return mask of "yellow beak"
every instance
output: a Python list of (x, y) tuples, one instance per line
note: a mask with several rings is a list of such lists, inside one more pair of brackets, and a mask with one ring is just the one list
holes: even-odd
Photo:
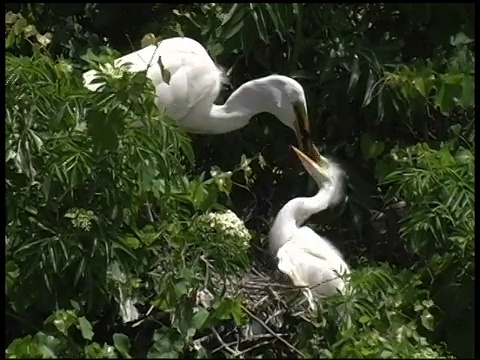
[(316, 155), (313, 149), (314, 147), (311, 139), (311, 135), (309, 119), (304, 103), (299, 101), (293, 104), (294, 112), (295, 110), (296, 120), (294, 124), (295, 132), (297, 138), (297, 142), (300, 149), (304, 151), (314, 159), (316, 159)]
[(317, 174), (325, 177), (327, 176), (327, 172), (325, 168), (328, 164), (328, 160), (320, 154), (316, 147), (312, 142), (312, 147), (310, 152), (315, 157), (313, 159), (294, 146), (292, 148), (302, 163), (302, 164), (311, 175), (316, 178)]

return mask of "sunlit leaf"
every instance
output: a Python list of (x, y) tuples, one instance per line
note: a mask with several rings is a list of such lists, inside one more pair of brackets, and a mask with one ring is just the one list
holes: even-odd
[(83, 316), (79, 318), (78, 317), (79, 327), (81, 332), (84, 339), (91, 340), (92, 340), (94, 334), (93, 331), (92, 326), (88, 320), (84, 317)]
[(194, 315), (192, 319), (192, 325), (195, 329), (200, 330), (207, 319), (209, 315), (209, 311), (203, 308), (199, 308), (197, 312)]
[(350, 79), (347, 91), (348, 93), (356, 85), (359, 79), (360, 75), (359, 58), (355, 53), (352, 64), (351, 71)]
[(369, 71), (369, 75), (367, 81), (365, 93), (362, 105), (362, 107), (368, 106), (372, 100), (374, 92), (375, 84), (375, 78), (373, 73), (371, 69)]
[(113, 342), (116, 349), (122, 356), (124, 358), (131, 358), (130, 353), (129, 355), (130, 349), (130, 342), (129, 338), (125, 335), (120, 333), (117, 333), (113, 334)]
[(421, 322), (424, 327), (428, 330), (433, 331), (434, 319), (433, 317), (428, 310), (425, 309), (422, 314), (421, 317)]

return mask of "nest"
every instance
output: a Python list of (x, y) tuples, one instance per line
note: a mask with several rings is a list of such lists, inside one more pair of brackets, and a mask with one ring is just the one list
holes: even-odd
[(231, 326), (220, 326), (216, 329), (212, 329), (213, 337), (216, 341), (218, 346), (211, 351), (212, 354), (219, 352), (225, 352), (236, 357), (272, 357), (281, 352), (284, 356), (289, 356), (297, 358), (302, 358), (306, 356), (292, 344), (293, 338), (297, 333), (297, 324), (302, 321), (310, 322), (308, 312), (308, 304), (307, 300), (301, 291), (289, 284), (289, 280), (276, 270), (260, 270), (258, 265), (236, 282), (232, 279), (226, 280), (221, 285), (226, 287), (225, 297), (238, 297), (242, 298), (243, 310), (247, 319), (247, 323), (239, 327)]
[(236, 295), (241, 296), (244, 300), (245, 307), (263, 319), (267, 323), (271, 324), (280, 329), (283, 323), (282, 318), (287, 313), (304, 313), (306, 306), (306, 299), (298, 288), (291, 286), (285, 276), (276, 271), (271, 275), (253, 268), (250, 273), (246, 274), (241, 281), (239, 289)]

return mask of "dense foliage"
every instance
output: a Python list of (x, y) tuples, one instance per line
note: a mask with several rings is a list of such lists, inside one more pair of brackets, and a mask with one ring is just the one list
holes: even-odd
[[(474, 4), (100, 4), (82, 4), (8, 4), (6, 16), (6, 276), (7, 358), (85, 357), (89, 358), (142, 357), (381, 357), (390, 358), (473, 357), (474, 212)], [(300, 166), (287, 146), (295, 141), (291, 132), (264, 114), (236, 133), (214, 136), (188, 135), (154, 105), (151, 85), (143, 73), (133, 74), (113, 71), (104, 75), (107, 86), (95, 94), (82, 87), (82, 72), (157, 39), (184, 34), (200, 41), (228, 74), (230, 82), (220, 101), (245, 80), (277, 72), (294, 77), (305, 87), (315, 141), (325, 153), (335, 156), (348, 173), (348, 195), (342, 207), (311, 217), (311, 227), (326, 234), (337, 244), (353, 267), (351, 293), (326, 300), (318, 314), (308, 313), (295, 290), (272, 290), (264, 296), (255, 292), (245, 279), (274, 277), (275, 269), (266, 252), (266, 234), (275, 214), (289, 198), (314, 193), (314, 184), (305, 176), (299, 177)]]

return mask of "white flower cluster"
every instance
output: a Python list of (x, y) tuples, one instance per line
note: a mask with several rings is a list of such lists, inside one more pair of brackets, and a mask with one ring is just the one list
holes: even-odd
[(202, 215), (197, 219), (201, 227), (205, 228), (205, 230), (213, 230), (218, 233), (224, 235), (239, 245), (246, 249), (248, 249), (251, 238), (251, 236), (243, 221), (233, 212), (230, 210), (223, 212), (212, 212)]
[(94, 211), (82, 209), (75, 208), (71, 208), (73, 209), (68, 210), (64, 217), (70, 219), (72, 223), (73, 227), (82, 229), (87, 232), (91, 230), (92, 220), (96, 220), (98, 218), (94, 215)]

